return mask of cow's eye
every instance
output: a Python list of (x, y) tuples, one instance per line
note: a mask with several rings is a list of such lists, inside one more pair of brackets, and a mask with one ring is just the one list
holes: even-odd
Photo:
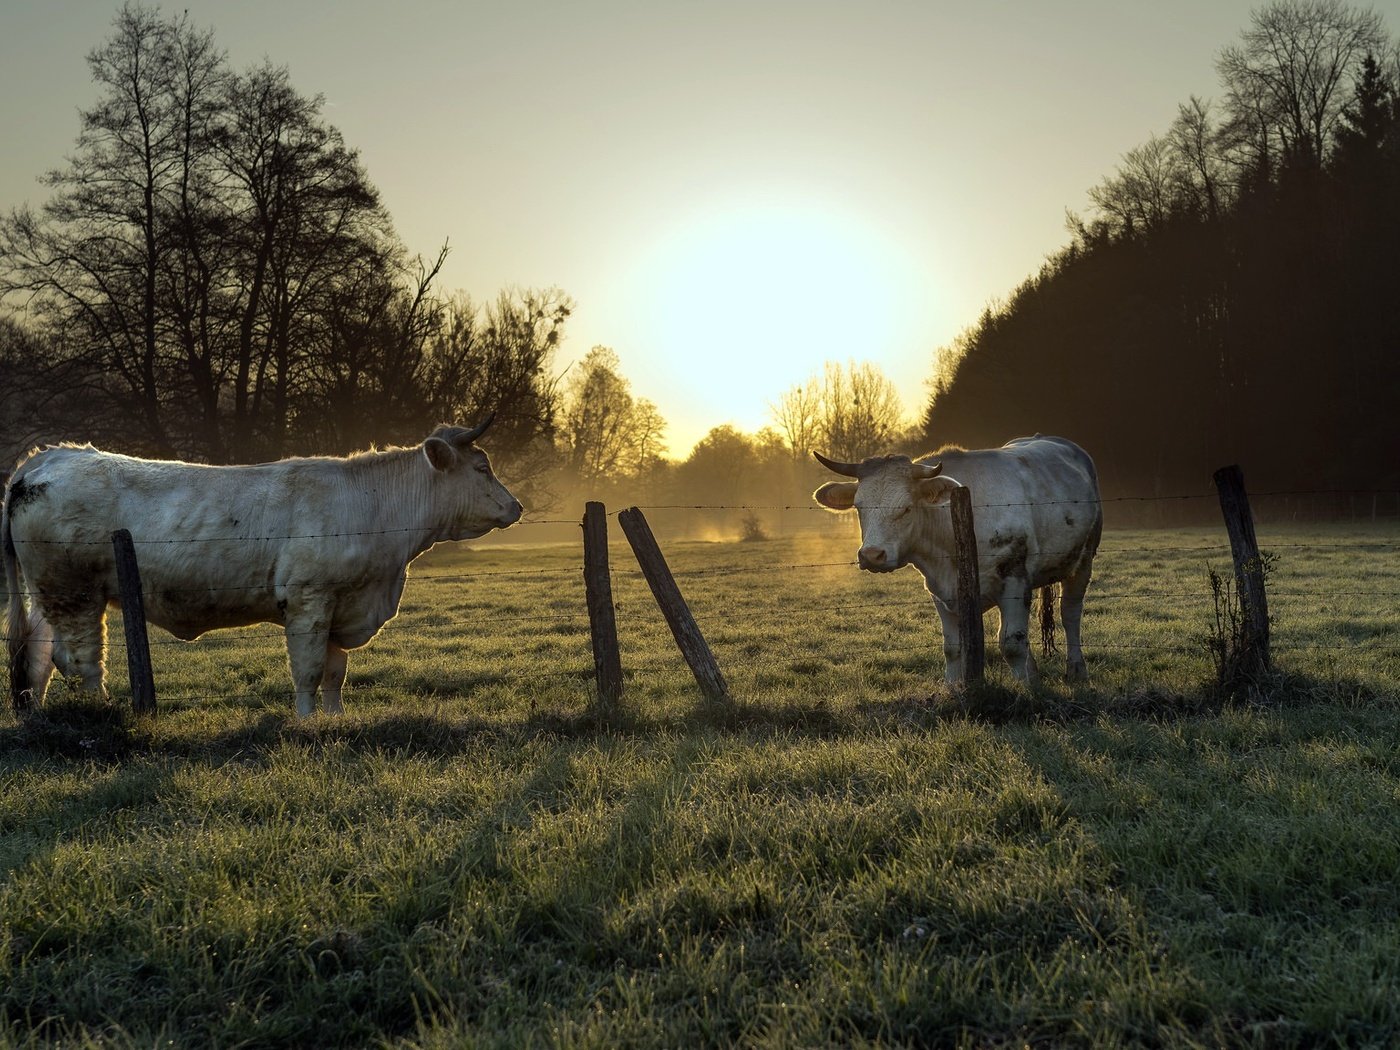
[(477, 472), (485, 474), (489, 472), (489, 467), (484, 463), (477, 463), (474, 468)]

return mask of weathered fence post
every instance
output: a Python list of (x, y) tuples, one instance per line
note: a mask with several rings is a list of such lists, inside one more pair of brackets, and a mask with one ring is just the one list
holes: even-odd
[(730, 698), (727, 684), (713, 655), (676, 584), (645, 517), (638, 508), (634, 507), (619, 512), (618, 520), (636, 556), (644, 575), (681, 651), (704, 695), (712, 702), (727, 702)]
[(610, 578), (607, 539), (606, 511), (602, 502), (590, 501), (585, 504), (585, 512), (582, 521), (584, 544), (584, 578), (599, 701), (603, 706), (616, 704), (622, 696), (623, 681)]
[(1269, 640), (1269, 619), (1265, 589), (1264, 565), (1258, 547), (1253, 519), (1240, 466), (1232, 465), (1218, 469), (1213, 476), (1231, 545), (1236, 582), (1242, 605), (1245, 649), (1260, 670), (1268, 670), (1271, 664)]
[(156, 701), (140, 576), (131, 533), (125, 528), (112, 533), (118, 582), (120, 592), (133, 710), (139, 714), (155, 714)]
[(957, 578), (958, 618), (964, 681), (970, 683), (984, 680), (985, 651), (978, 556), (969, 489), (961, 486), (951, 492), (950, 504)]

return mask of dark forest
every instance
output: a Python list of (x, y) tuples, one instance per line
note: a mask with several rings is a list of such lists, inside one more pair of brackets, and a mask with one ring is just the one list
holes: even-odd
[(1212, 469), (1232, 461), (1243, 465), (1253, 489), (1391, 493), (1400, 486), (1400, 425), (1395, 414), (1400, 365), (1400, 103), (1383, 51), (1387, 41), (1377, 16), (1318, 4), (1277, 6), (1256, 13), (1253, 25), (1217, 58), (1224, 96), (1216, 103), (1192, 97), (1167, 132), (1126, 154), (1118, 170), (1092, 191), (1093, 218), (1069, 217), (1073, 241), (961, 337), (938, 378), (924, 424), (926, 441), (980, 446), (999, 443), (1029, 429), (1069, 436), (1094, 453), (1106, 495), (1195, 493), (1208, 488)]

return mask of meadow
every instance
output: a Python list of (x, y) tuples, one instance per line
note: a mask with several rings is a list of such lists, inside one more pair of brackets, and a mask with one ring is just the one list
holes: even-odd
[(989, 631), (989, 684), (975, 691), (945, 689), (936, 616), (913, 570), (876, 578), (853, 568), (854, 534), (834, 524), (749, 543), (660, 540), (736, 697), (731, 707), (704, 702), (623, 544), (611, 551), (627, 693), (616, 711), (596, 706), (577, 544), (441, 549), (416, 562), (400, 616), (351, 661), (346, 717), (295, 720), (280, 633), (269, 627), (217, 634), (190, 645), (153, 633), (159, 717), (130, 717), (121, 646), (109, 652), (114, 705), (104, 707), (55, 689), (43, 713), (0, 717), (0, 1041), (9, 1046), (994, 1046), (1395, 1046), (1400, 1040), (1400, 537), (1396, 524), (1260, 527), (1260, 542), (1279, 556), (1271, 587), (1276, 675), (1232, 696), (1213, 687), (1207, 566), (1229, 567), (1221, 528), (1107, 533), (1084, 619), (1091, 687), (1068, 687), (1060, 659), (1042, 660), (1045, 685), (1033, 694), (1011, 687)]

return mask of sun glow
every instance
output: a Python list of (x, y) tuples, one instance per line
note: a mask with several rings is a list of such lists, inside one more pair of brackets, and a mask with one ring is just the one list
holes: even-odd
[(925, 312), (927, 290), (918, 289), (918, 276), (896, 244), (877, 229), (840, 210), (810, 205), (762, 203), (717, 208), (698, 214), (659, 239), (638, 280), (639, 307), (647, 313), (645, 338), (652, 344), (639, 355), (639, 385), (659, 389), (669, 387), (683, 391), (689, 418), (673, 418), (673, 452), (681, 452), (709, 426), (728, 421), (750, 430), (768, 423), (768, 405), (830, 360), (873, 360), (892, 374), (890, 363), (921, 354), (916, 316)]

